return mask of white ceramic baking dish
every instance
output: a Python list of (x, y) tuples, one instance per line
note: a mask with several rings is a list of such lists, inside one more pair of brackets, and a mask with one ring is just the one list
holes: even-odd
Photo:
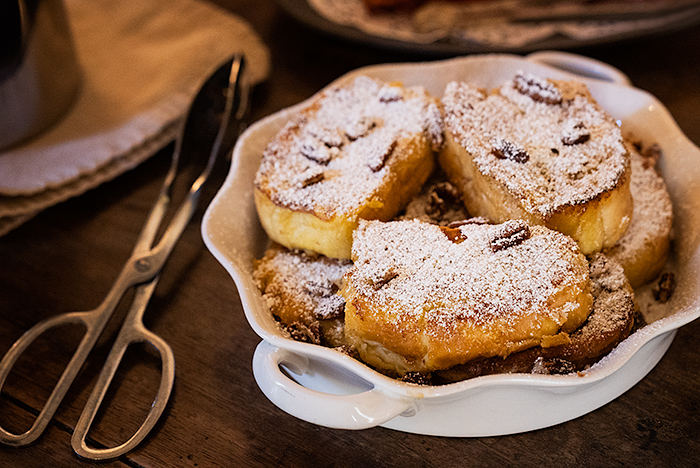
[(665, 153), (660, 166), (669, 187), (675, 210), (675, 235), (673, 253), (669, 266), (675, 273), (678, 285), (672, 300), (662, 306), (649, 299), (649, 291), (639, 291), (638, 299), (653, 322), (630, 336), (599, 363), (580, 375), (498, 375), (486, 376), (442, 386), (419, 386), (390, 379), (349, 357), (334, 350), (289, 339), (281, 331), (264, 304), (252, 278), (253, 259), (261, 257), (269, 241), (257, 219), (251, 185), (265, 145), (305, 103), (283, 110), (252, 125), (235, 145), (229, 176), (205, 214), (202, 229), (205, 244), (231, 275), (237, 287), (250, 326), (263, 339), (253, 355), (253, 373), (263, 393), (282, 410), (305, 421), (334, 428), (359, 429), (380, 426), (413, 433), (449, 436), (484, 436), (510, 434), (549, 426), (581, 416), (615, 399), (642, 379), (660, 360), (672, 342), (677, 329), (700, 316), (700, 150), (684, 136), (662, 104), (646, 92), (632, 88), (625, 76), (609, 66), (576, 55), (557, 53), (540, 53), (525, 57), (506, 55), (481, 55), (434, 62), (372, 66), (351, 72), (339, 81), (363, 74), (408, 85), (422, 85), (439, 97), (449, 80), (466, 80), (485, 87), (496, 87), (522, 69), (553, 78), (577, 78), (586, 81), (598, 102), (628, 130), (659, 143)]

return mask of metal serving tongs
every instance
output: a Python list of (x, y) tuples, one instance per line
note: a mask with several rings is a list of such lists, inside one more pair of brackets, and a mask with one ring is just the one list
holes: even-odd
[[(13, 434), (0, 427), (0, 442), (17, 446), (31, 443), (43, 432), (125, 293), (136, 285), (133, 301), (98, 379), (75, 428), (71, 441), (74, 451), (81, 457), (98, 460), (117, 458), (135, 448), (154, 426), (166, 407), (174, 382), (174, 357), (170, 346), (160, 337), (145, 328), (142, 322), (143, 313), (155, 288), (165, 262), (195, 211), (201, 187), (211, 172), (231, 123), (240, 123), (240, 112), (247, 104), (247, 95), (241, 83), (244, 61), (241, 55), (229, 59), (212, 74), (201, 87), (190, 107), (176, 142), (171, 164), (157, 201), (151, 211), (131, 255), (102, 303), (92, 311), (60, 314), (40, 322), (23, 334), (10, 349), (0, 363), (0, 390), (18, 358), (32, 342), (49, 329), (68, 324), (82, 324), (87, 328), (75, 352), (37, 418), (29, 430), (21, 434)], [(148, 415), (142, 425), (129, 440), (115, 447), (102, 449), (88, 446), (86, 442), (88, 432), (128, 345), (140, 342), (150, 343), (161, 357), (161, 378), (159, 388)], [(224, 99), (223, 112), (206, 167), (193, 184), (158, 243), (153, 245), (170, 201), (171, 188), (178, 170), (184, 138), (194, 137), (188, 128), (197, 126), (197, 120), (206, 118), (201, 112), (210, 112), (218, 106), (219, 110)]]

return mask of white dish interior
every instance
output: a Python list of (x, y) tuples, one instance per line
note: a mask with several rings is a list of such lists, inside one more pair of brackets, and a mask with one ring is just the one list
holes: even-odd
[[(655, 366), (669, 347), (677, 329), (700, 315), (700, 150), (684, 136), (664, 106), (650, 94), (629, 86), (625, 76), (607, 66), (570, 54), (536, 54), (526, 58), (508, 55), (481, 55), (427, 63), (382, 65), (362, 68), (340, 78), (338, 82), (363, 74), (387, 81), (400, 81), (407, 85), (422, 85), (436, 96), (441, 96), (448, 81), (465, 80), (487, 88), (496, 87), (522, 69), (552, 78), (577, 78), (586, 82), (595, 98), (614, 118), (621, 121), (624, 130), (659, 143), (664, 152), (660, 166), (674, 204), (674, 243), (669, 266), (676, 275), (677, 288), (670, 302), (662, 305), (653, 302), (647, 289), (639, 291), (637, 297), (647, 316), (654, 321), (629, 337), (601, 361), (581, 375), (491, 375), (442, 386), (419, 386), (393, 380), (334, 350), (289, 339), (282, 332), (264, 304), (252, 277), (253, 260), (261, 257), (270, 241), (259, 224), (253, 200), (252, 181), (266, 144), (306, 102), (279, 112), (252, 125), (237, 142), (229, 175), (205, 214), (201, 232), (208, 248), (229, 272), (239, 291), (248, 322), (263, 341), (255, 352), (253, 365), (255, 377), (263, 393), (281, 409), (303, 420), (328, 427), (358, 429), (379, 425), (408, 432), (448, 436), (492, 436), (533, 430), (573, 419), (606, 404), (636, 384)], [(555, 63), (559, 69), (544, 63)]]

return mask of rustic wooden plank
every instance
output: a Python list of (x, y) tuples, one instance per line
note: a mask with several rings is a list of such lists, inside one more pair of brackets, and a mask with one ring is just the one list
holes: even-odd
[[(64, 468), (80, 466), (90, 467), (127, 468), (130, 464), (124, 460), (119, 460), (108, 462), (92, 462), (79, 459), (72, 451), (70, 441), (71, 434), (63, 427), (58, 427), (54, 425), (50, 425), (40, 439), (27, 447), (11, 447), (0, 444), (0, 466), (16, 468), (35, 468), (41, 466), (49, 466), (57, 468)], [(27, 418), (27, 410), (14, 404), (3, 404), (1, 413), (4, 423), (16, 424)]]
[[(197, 222), (188, 227), (165, 271), (144, 319), (147, 325), (170, 342), (176, 357), (176, 386), (165, 416), (145, 443), (121, 462), (99, 466), (187, 467), (198, 466), (441, 466), (445, 467), (509, 465), (545, 466), (577, 463), (586, 466), (626, 466), (643, 462), (645, 466), (693, 466), (700, 454), (700, 375), (700, 322), (682, 328), (666, 356), (647, 378), (614, 402), (579, 419), (540, 431), (504, 437), (464, 439), (430, 437), (377, 428), (361, 431), (334, 430), (305, 423), (280, 411), (262, 395), (252, 376), (251, 357), (259, 339), (247, 324), (231, 278), (203, 246)], [(80, 197), (51, 208), (0, 240), (0, 352), (4, 352), (26, 328), (55, 313), (93, 308), (102, 299), (129, 254), (168, 165), (169, 152), (164, 151), (136, 169)], [(270, 81), (254, 92), (254, 120), (307, 98), (341, 74), (367, 64), (422, 59), (422, 57), (365, 47), (320, 35), (295, 23), (268, 0), (217, 0), (219, 4), (248, 19), (271, 47), (274, 69)], [(620, 67), (637, 85), (659, 96), (691, 139), (700, 143), (700, 90), (696, 89), (700, 66), (700, 32), (697, 28), (665, 36), (581, 51)], [(0, 446), (0, 466), (75, 466), (81, 464), (71, 453), (68, 439), (110, 345), (113, 335), (100, 342), (56, 416), (57, 423), (35, 445), (18, 449)], [(118, 390), (110, 395), (110, 405), (91, 435), (105, 446), (120, 442), (142, 421), (155, 388), (159, 362), (146, 348), (128, 354)], [(5, 390), (12, 400), (0, 399), (0, 421), (21, 429), (30, 420), (28, 411), (18, 409), (13, 400), (37, 410), (70, 351), (63, 334), (48, 341), (40, 351), (50, 351), (51, 361), (39, 353), (27, 359), (17, 377)], [(205, 205), (225, 176), (226, 166), (219, 166), (196, 219), (201, 217)], [(681, 50), (685, 61), (679, 63), (667, 50)]]

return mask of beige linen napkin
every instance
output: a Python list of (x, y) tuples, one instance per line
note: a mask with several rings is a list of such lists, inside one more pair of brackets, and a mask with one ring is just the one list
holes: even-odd
[(234, 52), (244, 52), (247, 60), (248, 81), (254, 85), (269, 76), (269, 51), (249, 25), (239, 18), (211, 4), (197, 0), (64, 0), (83, 73), (82, 87), (73, 106), (56, 125), (28, 142), (0, 153), (0, 236), (16, 227), (47, 207), (82, 193), (136, 166), (171, 141), (196, 89), (219, 62)]

